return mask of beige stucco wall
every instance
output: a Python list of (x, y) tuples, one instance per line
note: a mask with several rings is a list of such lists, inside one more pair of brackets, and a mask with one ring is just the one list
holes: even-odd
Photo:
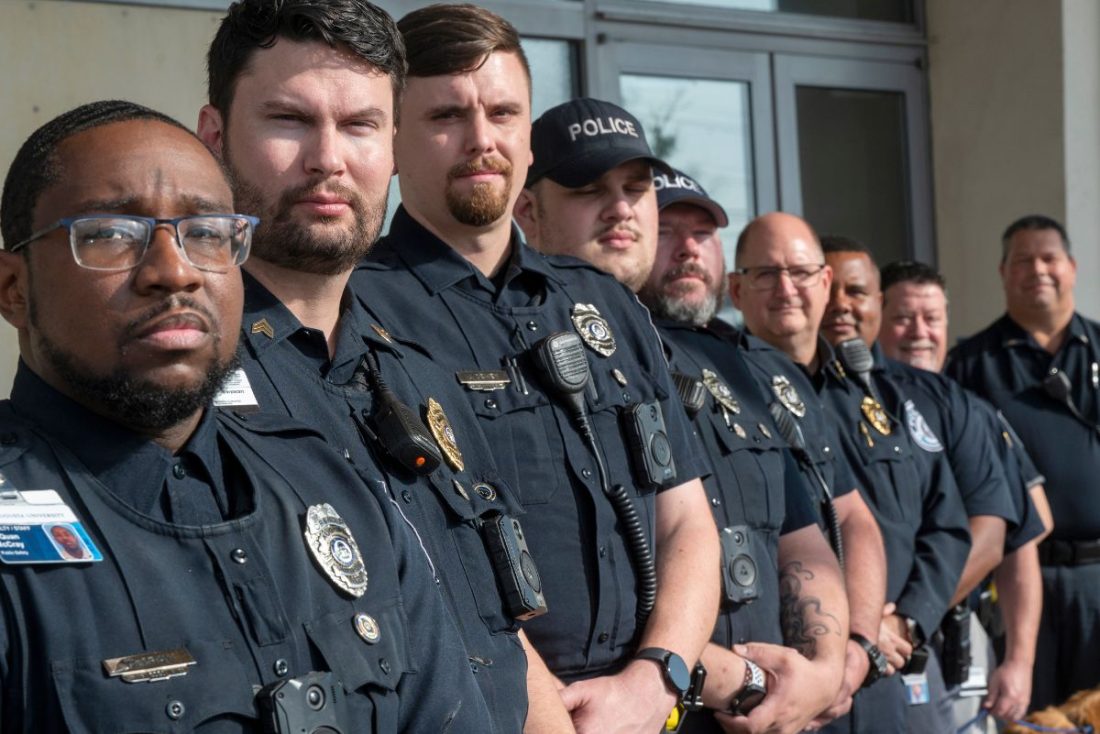
[(1016, 216), (1043, 212), (1066, 223), (1079, 264), (1078, 307), (1089, 316), (1100, 313), (1100, 197), (1100, 4), (1089, 0), (927, 0), (932, 141), (939, 262), (949, 281), (952, 297), (952, 333), (957, 336), (975, 332), (1003, 311), (1003, 297), (996, 268), (1000, 255), (999, 235)]
[[(221, 13), (57, 0), (0, 0), (0, 168), (5, 173), (20, 144), (33, 130), (56, 115), (82, 103), (109, 98), (120, 98), (142, 103), (176, 117), (191, 127), (205, 98), (205, 53)], [(6, 396), (18, 355), (14, 329), (0, 322), (0, 395)]]

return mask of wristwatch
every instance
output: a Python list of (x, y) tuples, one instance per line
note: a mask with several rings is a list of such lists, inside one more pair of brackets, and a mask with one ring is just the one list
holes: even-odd
[(866, 653), (870, 661), (870, 666), (866, 676), (862, 683), (861, 688), (868, 687), (887, 674), (888, 662), (885, 655), (875, 644), (859, 633), (850, 632), (849, 638), (860, 646)]
[(745, 679), (742, 687), (729, 703), (729, 712), (736, 715), (746, 715), (763, 701), (767, 693), (765, 675), (762, 669), (750, 660), (745, 659)]
[(641, 650), (634, 657), (638, 659), (653, 660), (660, 665), (666, 684), (672, 692), (676, 694), (678, 700), (682, 700), (691, 683), (691, 674), (681, 656), (674, 652), (661, 648), (652, 647)]

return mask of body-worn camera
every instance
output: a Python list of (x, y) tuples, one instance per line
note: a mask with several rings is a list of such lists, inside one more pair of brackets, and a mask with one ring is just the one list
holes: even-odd
[(749, 603), (758, 597), (758, 563), (754, 557), (752, 540), (753, 532), (747, 525), (725, 527), (720, 533), (720, 538), (722, 553), (722, 578), (725, 605), (735, 605)]
[(494, 514), (485, 519), (482, 524), (483, 537), (490, 554), (497, 579), (504, 596), (508, 613), (514, 618), (521, 621), (528, 620), (546, 613), (547, 607), (542, 590), (542, 582), (536, 565), (529, 551), (519, 520), (505, 514)]
[(676, 472), (672, 451), (660, 403), (655, 401), (631, 405), (625, 408), (620, 416), (638, 487), (654, 490), (667, 486), (675, 480)]
[(343, 686), (332, 672), (312, 672), (301, 676), (273, 683), (258, 691), (256, 699), (264, 734), (343, 734), (353, 730), (340, 720), (343, 707)]
[(971, 660), (970, 619), (969, 607), (965, 604), (958, 604), (949, 611), (941, 625), (941, 630), (943, 637), (942, 672), (945, 683), (949, 686), (961, 685), (968, 679)]

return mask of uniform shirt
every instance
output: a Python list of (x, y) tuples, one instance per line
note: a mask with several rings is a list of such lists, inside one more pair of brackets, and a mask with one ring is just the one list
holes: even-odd
[[(619, 520), (600, 486), (596, 462), (559, 397), (548, 388), (533, 359), (532, 347), (555, 332), (583, 331), (591, 343), (585, 348), (593, 387), (585, 392), (585, 404), (605, 456), (611, 482), (627, 487), (652, 545), (655, 493), (636, 484), (618, 415), (631, 405), (656, 401), (661, 406), (677, 472), (675, 486), (704, 474), (691, 426), (677, 398), (658, 339), (647, 312), (630, 292), (609, 276), (574, 258), (543, 256), (530, 249), (514, 234), (510, 258), (492, 281), (399, 208), (390, 231), (352, 278), (351, 287), (387, 323), (427, 347), (437, 363), (463, 381), (469, 371), (498, 371), (507, 382), (483, 392), (468, 384), (467, 397), (495, 451), (497, 466), (526, 509), (525, 530), (529, 546), (540, 564), (549, 613), (523, 625), (536, 647), (557, 675), (582, 678), (610, 671), (632, 654), (637, 637), (635, 575)], [(606, 346), (614, 339), (614, 351), (605, 357), (590, 344)], [(578, 305), (591, 305), (600, 316)]]
[[(840, 429), (836, 415), (827, 409), (805, 368), (795, 363), (783, 352), (745, 331), (739, 331), (729, 327), (722, 327), (722, 333), (739, 347), (756, 380), (768, 390), (783, 404), (784, 399), (794, 405), (794, 411), (788, 408), (801, 428), (809, 456), (832, 491), (834, 498), (838, 498), (858, 488), (857, 478), (845, 453), (841, 448)], [(809, 485), (817, 490), (817, 477), (808, 476)], [(804, 414), (798, 416), (798, 405), (803, 406)]]
[[(432, 362), (431, 356), (380, 325), (349, 292), (339, 323), (335, 353), (330, 361), (324, 333), (304, 327), (277, 298), (246, 272), (244, 318), (239, 356), (261, 409), (289, 415), (318, 427), (332, 444), (348, 454), (356, 465), (371, 467), (376, 456), (389, 476), (389, 487), (399, 509), (413, 523), (426, 547), (445, 598), (465, 643), (470, 663), (489, 706), (493, 723), (486, 732), (520, 732), (526, 717), (526, 660), (514, 621), (503, 604), (489, 553), (481, 537), (481, 521), (497, 514), (518, 514), (520, 509), (495, 469), (488, 445), (457, 382)], [(441, 407), (461, 456), (462, 470), (445, 460), (429, 477), (421, 478), (389, 458), (383, 447), (362, 437), (357, 421), (368, 422), (377, 404), (359, 363), (366, 351), (375, 355), (386, 386), (419, 416), (426, 416), (430, 400)]]
[[(724, 602), (712, 641), (726, 648), (751, 641), (783, 644), (780, 622), (778, 548), (780, 536), (816, 523), (818, 514), (801, 472), (767, 410), (766, 396), (757, 388), (737, 347), (707, 329), (670, 321), (656, 322), (668, 351), (672, 370), (707, 385), (704, 407), (693, 418), (712, 471), (704, 483), (718, 529), (746, 526), (754, 532), (750, 541), (757, 566), (757, 598), (747, 604)], [(732, 558), (723, 551), (723, 574), (728, 574)]]
[(1012, 494), (1021, 522), (1006, 535), (1005, 554), (1013, 552), (1043, 533), (1045, 529), (1042, 519), (1030, 496), (1030, 489), (1045, 482), (1045, 477), (1039, 473), (1017, 434), (1001, 413), (985, 400), (979, 398), (975, 402), (977, 409), (990, 421), (993, 431), (1000, 431), (1001, 439), (997, 444), (1010, 486), (1021, 488)]
[[(948, 356), (947, 373), (994, 404), (1015, 428), (1041, 472), (1047, 477), (1046, 488), (1054, 520), (1053, 538), (1068, 540), (1100, 538), (1100, 497), (1095, 488), (1095, 479), (1100, 470), (1100, 436), (1094, 426), (1100, 418), (1100, 337), (1100, 325), (1076, 313), (1069, 323), (1066, 339), (1054, 356), (1040, 347), (1030, 335), (1006, 314), (980, 333), (960, 343)], [(1070, 398), (1089, 426), (1074, 417), (1065, 405), (1047, 394), (1041, 383), (1053, 370), (1061, 371), (1071, 380)]]
[(988, 420), (974, 405), (978, 398), (968, 393), (957, 383), (942, 375), (883, 358), (881, 364), (889, 376), (894, 379), (907, 396), (903, 410), (903, 417), (911, 439), (919, 446), (932, 453), (943, 452), (948, 460), (968, 516), (995, 516), (1005, 520), (1007, 529), (1015, 528), (1020, 519), (1016, 510)]
[[(10, 489), (54, 489), (79, 518), (104, 557), (101, 563), (0, 566), (3, 624), (0, 634), (0, 728), (5, 731), (76, 732), (258, 732), (255, 689), (315, 671), (332, 671), (343, 687), (345, 730), (388, 732), (480, 731), (487, 713), (419, 546), (379, 492), (377, 471), (367, 492), (360, 477), (315, 432), (295, 422), (256, 414), (247, 419), (208, 409), (182, 453), (191, 453), (210, 471), (207, 487), (197, 479), (193, 490), (213, 494), (218, 483), (228, 499), (225, 518), (205, 522), (205, 511), (163, 515), (164, 469), (175, 461), (168, 451), (69, 400), (21, 365), (9, 401), (0, 402), (4, 433), (0, 448), (0, 466)], [(308, 508), (326, 503), (336, 509), (356, 542), (368, 577), (366, 591), (357, 599), (336, 586), (342, 573), (315, 562), (303, 533)], [(104, 674), (104, 659), (185, 648), (196, 662), (183, 677), (133, 684)]]
[(821, 340), (818, 353), (821, 365), (813, 381), (828, 407), (847, 428), (840, 433), (843, 445), (880, 527), (886, 549), (887, 571), (887, 600), (895, 602), (898, 613), (916, 621), (925, 639), (936, 629), (947, 610), (968, 555), (970, 544), (966, 514), (957, 487), (943, 453), (931, 453), (915, 445), (901, 421), (906, 396), (879, 365), (870, 372), (888, 418), (880, 427), (864, 407), (866, 392), (857, 375), (846, 372), (827, 343)]

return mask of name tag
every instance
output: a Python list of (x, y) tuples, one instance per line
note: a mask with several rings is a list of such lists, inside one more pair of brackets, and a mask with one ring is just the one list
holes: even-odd
[(906, 688), (908, 704), (913, 705), (927, 704), (930, 700), (930, 694), (926, 672), (912, 675), (902, 675), (902, 681)]
[(460, 371), (456, 373), (457, 380), (468, 389), (476, 391), (493, 391), (503, 389), (512, 382), (507, 372), (500, 370), (487, 370), (485, 371)]
[(6, 489), (0, 496), (0, 561), (7, 564), (74, 563), (102, 562), (102, 555), (75, 514), (55, 490), (33, 490), (21, 491)]
[(245, 371), (241, 368), (237, 368), (226, 380), (221, 389), (214, 399), (214, 405), (218, 407), (231, 408), (244, 412), (259, 411), (258, 403)]
[(172, 650), (141, 653), (102, 661), (106, 673), (111, 677), (119, 677), (127, 683), (149, 682), (165, 680), (186, 675), (189, 668), (197, 663), (186, 648), (178, 648)]

